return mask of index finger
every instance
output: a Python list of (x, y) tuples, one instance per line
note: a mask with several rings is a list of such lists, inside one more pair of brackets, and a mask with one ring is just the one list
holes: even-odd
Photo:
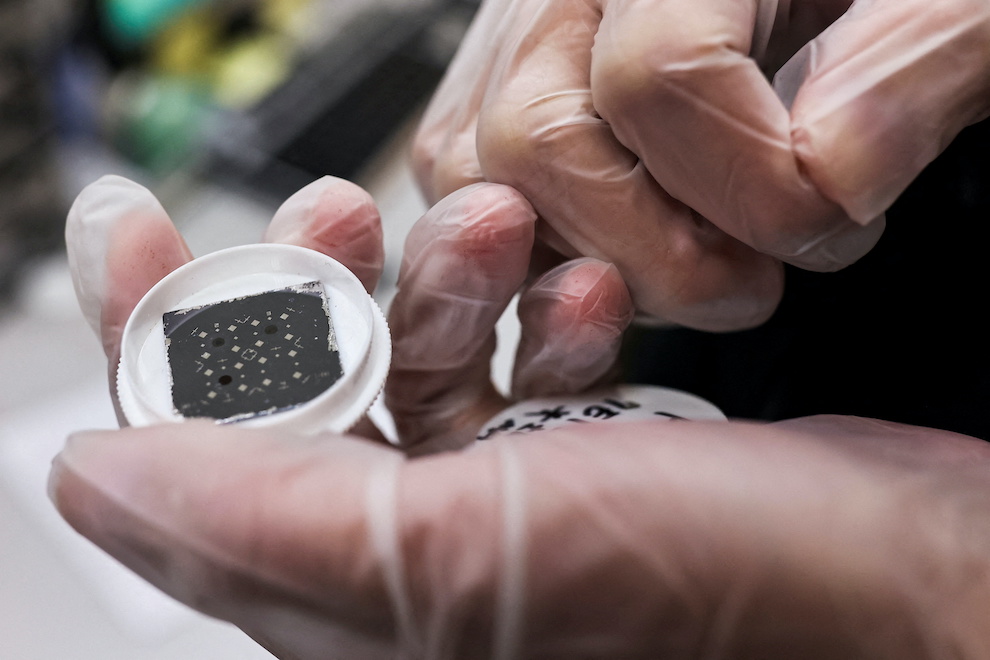
[(461, 446), (473, 439), (476, 429), (506, 404), (490, 379), (490, 363), (496, 347), (496, 322), (526, 278), (532, 246), (535, 214), (523, 197), (509, 187), (482, 183), (458, 190), (433, 207), (411, 230), (406, 241), (397, 292), (388, 316), (393, 338), (392, 368), (385, 389), (387, 406), (394, 416), (402, 444), (441, 447)]

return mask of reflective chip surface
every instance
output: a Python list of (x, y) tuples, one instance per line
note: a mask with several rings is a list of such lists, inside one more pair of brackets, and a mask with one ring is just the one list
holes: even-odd
[(172, 384), (172, 400), (175, 411), (185, 417), (207, 417), (230, 422), (289, 409), (312, 400), (338, 381), (343, 373), (323, 285), (317, 281), (201, 306), (169, 312), (163, 315), (165, 341)]

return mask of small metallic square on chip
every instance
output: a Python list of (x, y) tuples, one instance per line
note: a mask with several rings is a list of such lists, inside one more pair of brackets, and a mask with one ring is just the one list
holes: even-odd
[(314, 399), (339, 380), (343, 372), (323, 284), (315, 281), (257, 294), (169, 312), (162, 315), (174, 410), (183, 417), (203, 417), (232, 422), (291, 409)]

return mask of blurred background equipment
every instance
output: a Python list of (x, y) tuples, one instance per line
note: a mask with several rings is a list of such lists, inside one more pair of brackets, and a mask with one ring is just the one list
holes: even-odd
[(369, 163), (421, 108), (441, 76), (476, 9), (479, 0), (77, 0), (7, 0), (0, 4), (0, 293), (13, 291), (16, 273), (26, 261), (61, 244), (62, 221), (70, 201), (82, 186), (110, 170), (133, 177), (165, 196), (184, 197), (183, 188), (208, 182), (271, 206), (324, 173), (359, 180)]
[(64, 206), (58, 199), (59, 190), (54, 161), (54, 126), (51, 109), (45, 87), (52, 54), (52, 45), (59, 39), (59, 31), (67, 19), (64, 3), (59, 0), (6, 0), (0, 4), (0, 301), (11, 293), (19, 270), (33, 256), (49, 251), (59, 243)]
[(323, 173), (355, 179), (369, 160), (427, 99), (453, 54), (478, 3), (470, 0), (90, 0), (62, 57), (59, 98), (64, 101), (65, 140), (100, 140), (154, 177), (193, 173), (273, 199), (281, 199)]

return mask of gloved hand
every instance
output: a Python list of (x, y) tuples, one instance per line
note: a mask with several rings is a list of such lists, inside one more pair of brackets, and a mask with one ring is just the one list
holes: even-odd
[[(768, 425), (679, 422), (584, 425), (479, 443), (466, 450), (406, 460), (400, 450), (352, 436), (300, 437), (202, 422), (76, 435), (55, 461), (49, 488), (60, 511), (77, 529), (161, 589), (203, 612), (232, 621), (282, 658), (647, 657), (879, 658), (984, 657), (990, 650), (985, 622), (990, 606), (987, 578), (990, 451), (985, 443), (949, 433), (850, 418), (815, 418)], [(389, 388), (409, 443), (437, 433), (444, 445), (462, 444), (499, 400), (486, 381), (494, 313), (524, 275), (534, 215), (511, 189), (482, 185), (462, 191), (431, 211), (410, 237), (394, 314), (397, 379)], [(121, 322), (144, 288), (189, 256), (160, 206), (142, 188), (113, 177), (86, 189), (70, 216), (68, 239), (81, 300), (102, 331), (109, 356), (116, 354)], [(629, 304), (611, 268), (586, 260), (525, 293), (522, 315), (532, 343), (521, 349), (519, 389), (538, 394), (544, 369), (560, 369), (547, 388), (579, 390), (608, 370), (614, 337), (628, 319)], [(373, 283), (381, 257), (376, 212), (359, 188), (327, 178), (302, 191), (281, 208), (267, 235), (333, 252)], [(562, 357), (585, 355), (578, 367)]]
[[(386, 404), (393, 415), (404, 447), (418, 446), (417, 452), (462, 446), (473, 439), (483, 423), (509, 404), (493, 387), (489, 368), (496, 344), (495, 324), (515, 293), (524, 287), (531, 268), (535, 213), (517, 192), (502, 186), (480, 183), (455, 192), (436, 205), (410, 232), (405, 247), (396, 294), (388, 316), (395, 350), (386, 389)], [(542, 275), (524, 290), (517, 306), (522, 333), (513, 371), (512, 393), (517, 398), (581, 392), (613, 375), (623, 332), (632, 319), (633, 309), (629, 294), (615, 267), (588, 257), (561, 264)]]
[[(615, 268), (588, 257), (561, 264), (527, 285), (535, 215), (529, 205), (516, 191), (500, 185), (480, 184), (460, 190), (432, 208), (410, 232), (390, 317), (393, 342), (393, 369), (386, 385), (386, 402), (395, 415), (402, 446), (420, 445), (418, 452), (462, 446), (471, 441), (483, 422), (509, 404), (490, 382), (490, 363), (495, 347), (495, 324), (515, 293), (523, 289), (518, 306), (522, 336), (516, 359), (512, 392), (521, 397), (580, 392), (609, 377), (617, 356), (622, 334), (634, 314), (629, 295)], [(69, 260), (78, 297), (88, 320), (103, 340), (113, 385), (124, 324), (139, 299), (160, 279), (192, 257), (161, 205), (148, 190), (123, 178), (110, 175), (84, 189), (70, 210), (66, 232)], [(278, 209), (264, 240), (294, 244), (321, 251), (348, 266), (371, 292), (380, 276), (384, 258), (379, 214), (371, 198), (356, 185), (327, 176), (296, 193)], [(366, 422), (358, 430), (380, 438)]]
[(92, 432), (74, 436), (55, 462), (49, 488), (60, 511), (78, 530), (166, 593), (208, 614), (232, 621), (281, 658), (764, 658), (981, 659), (990, 655), (990, 528), (990, 446), (955, 434), (858, 419), (825, 417), (760, 426), (740, 423), (663, 422), (583, 425), (480, 443), (470, 449), (403, 461), (397, 450), (351, 438), (306, 438), (206, 424)]
[[(962, 128), (986, 116), (990, 107), (990, 3), (964, 0), (937, 3), (895, 0), (754, 0), (657, 0), (573, 2), (569, 0), (486, 0), (422, 122), (415, 150), (419, 180), (428, 197), (434, 200), (467, 183), (485, 180), (513, 185), (529, 199), (545, 222), (539, 236), (566, 256), (589, 255), (617, 264), (640, 309), (704, 330), (750, 326), (768, 315), (779, 298), (779, 275), (771, 263), (741, 249), (721, 231), (761, 252), (805, 268), (828, 271), (850, 264), (869, 250), (883, 232), (885, 209)], [(767, 79), (787, 60), (773, 88)]]
[[(494, 325), (505, 306), (523, 284), (528, 271), (535, 215), (518, 193), (504, 186), (483, 184), (459, 191), (433, 208), (411, 231), (392, 315), (395, 374), (385, 393), (395, 409), (402, 442), (419, 452), (465, 445), (475, 437), (482, 423), (508, 403), (490, 383), (488, 371), (495, 340)], [(66, 234), (70, 263), (79, 300), (91, 324), (102, 338), (110, 366), (110, 383), (114, 383), (123, 327), (133, 307), (153, 284), (190, 258), (189, 251), (162, 207), (147, 189), (119, 177), (105, 177), (82, 192), (70, 211)], [(582, 259), (557, 267), (525, 288), (518, 306), (523, 331), (513, 388), (522, 395), (580, 391), (607, 377), (617, 355), (620, 335), (633, 316), (628, 294), (614, 267), (591, 259)], [(369, 196), (353, 184), (328, 177), (312, 184), (289, 199), (276, 213), (264, 239), (305, 246), (328, 254), (351, 268), (370, 291), (379, 277), (383, 261), (380, 218)], [(286, 458), (303, 446), (358, 446), (358, 454), (376, 455), (364, 440), (327, 437), (315, 439), (283, 437)], [(287, 622), (274, 620), (256, 625), (243, 621), (244, 628), (264, 641)], [(160, 429), (164, 435), (204, 438), (193, 423)], [(394, 449), (382, 452), (382, 470), (392, 469), (401, 455)], [(314, 642), (302, 631), (297, 640), (284, 642), (286, 649), (306, 648)], [(366, 419), (354, 430), (376, 440), (384, 440)], [(200, 477), (220, 487), (225, 478), (200, 473)], [(209, 436), (217, 428), (205, 422), (201, 430)], [(305, 623), (301, 621), (290, 624), (279, 636)], [(82, 503), (79, 494), (69, 494), (68, 501)], [(175, 457), (185, 452), (177, 443)]]

